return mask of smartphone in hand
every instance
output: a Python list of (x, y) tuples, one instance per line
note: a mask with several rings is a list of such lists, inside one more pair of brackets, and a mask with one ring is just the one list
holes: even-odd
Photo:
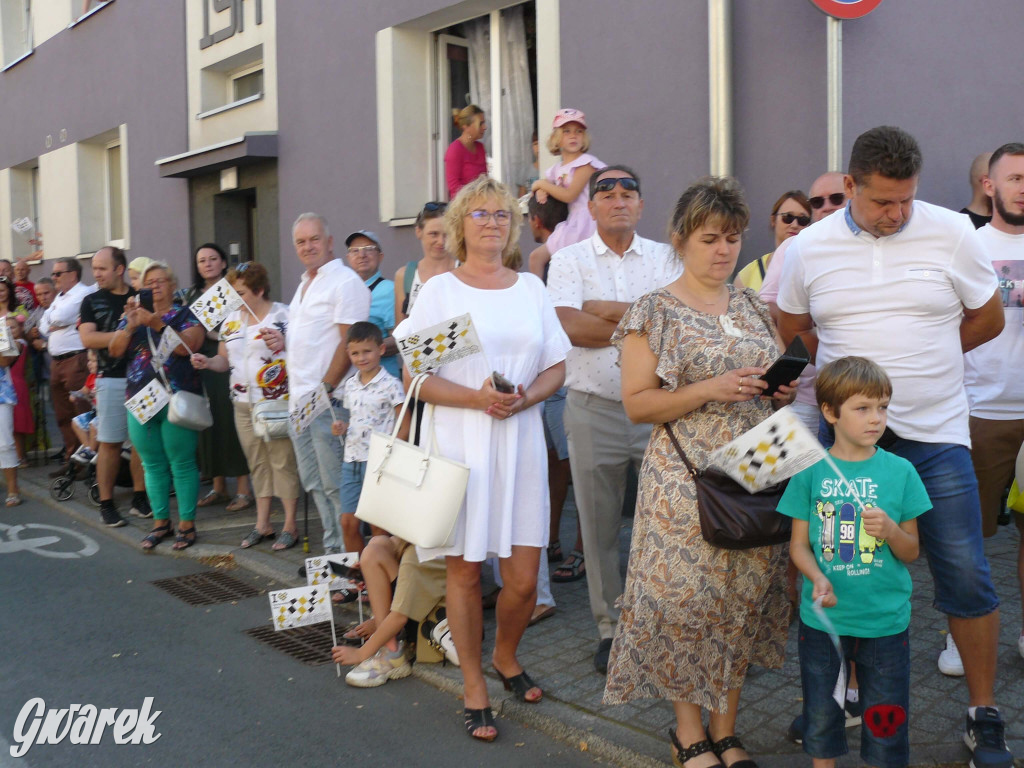
[(780, 385), (787, 385), (798, 378), (804, 369), (810, 362), (809, 352), (798, 335), (785, 351), (781, 357), (777, 359), (761, 378), (768, 383), (768, 388), (761, 392), (761, 396), (767, 397), (773, 395), (778, 389)]
[(515, 385), (505, 377), (497, 371), (493, 371), (491, 377), (493, 386), (497, 391), (508, 394), (511, 394), (515, 392)]

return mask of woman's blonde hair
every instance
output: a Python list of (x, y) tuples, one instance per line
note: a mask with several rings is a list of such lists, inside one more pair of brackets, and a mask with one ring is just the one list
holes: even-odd
[(462, 263), (466, 261), (465, 233), (464, 228), (466, 216), (475, 209), (481, 198), (493, 198), (497, 200), (500, 208), (509, 211), (511, 215), (508, 230), (508, 239), (502, 252), (503, 262), (518, 245), (522, 217), (517, 200), (506, 185), (483, 174), (463, 187), (449, 204), (445, 216), (446, 247), (449, 253)]
[(456, 122), (460, 129), (464, 129), (470, 126), (473, 122), (477, 115), (484, 114), (484, 110), (474, 104), (470, 104), (459, 111), (456, 116)]
[[(549, 152), (554, 155), (561, 155), (560, 143), (564, 126), (561, 126), (553, 129), (546, 142), (546, 147)], [(585, 153), (589, 150), (591, 143), (591, 137), (588, 129), (584, 127), (583, 138), (580, 151)]]
[(669, 233), (674, 246), (677, 250), (694, 232), (710, 223), (721, 223), (724, 232), (741, 234), (749, 224), (749, 208), (745, 202), (742, 188), (736, 178), (705, 176), (690, 185), (681, 195), (674, 208), (669, 227)]

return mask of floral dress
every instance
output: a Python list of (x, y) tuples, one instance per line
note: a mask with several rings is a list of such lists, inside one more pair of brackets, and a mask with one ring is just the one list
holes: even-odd
[[(727, 711), (727, 691), (742, 686), (749, 664), (775, 668), (782, 665), (790, 612), (785, 577), (788, 556), (786, 544), (742, 550), (716, 549), (702, 538), (694, 486), (663, 425), (654, 426), (642, 467), (625, 590), (620, 602), (621, 614), (610, 656), (604, 700), (608, 705), (649, 698), (693, 703), (718, 713)], [(768, 366), (779, 354), (766, 307), (751, 290), (740, 293), (731, 287), (727, 315), (714, 316), (691, 309), (663, 287), (638, 299), (624, 316), (611, 340), (620, 348), (625, 334), (633, 331), (645, 339), (658, 359), (656, 370), (664, 388), (671, 391), (743, 366)], [(772, 406), (766, 399), (739, 403), (710, 402), (672, 422), (672, 428), (691, 462), (700, 469), (708, 466), (710, 453), (770, 415)]]

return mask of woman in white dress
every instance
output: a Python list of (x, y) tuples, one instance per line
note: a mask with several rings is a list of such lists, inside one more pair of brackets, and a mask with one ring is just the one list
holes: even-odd
[[(463, 264), (459, 269), (433, 277), (420, 292), (408, 320), (402, 325), (403, 336), (469, 312), (484, 352), (444, 365), (422, 387), (422, 399), (435, 405), (435, 430), (442, 454), (471, 467), (466, 498), (451, 547), (419, 551), (420, 560), (447, 557), (447, 612), (463, 673), (466, 731), (475, 738), (491, 742), (497, 735), (482, 670), (481, 648), (482, 616), (480, 579), (481, 561), (497, 556), (504, 585), (497, 603), (497, 628), (492, 664), (508, 690), (524, 702), (537, 703), (544, 694), (516, 660), (517, 646), (534, 609), (540, 551), (548, 542), (549, 508), (545, 443), (540, 404), (562, 384), (565, 372), (564, 359), (571, 345), (563, 331), (541, 281), (532, 274), (515, 272), (502, 266), (502, 257), (517, 244), (522, 215), (507, 186), (482, 176), (463, 188), (449, 206), (445, 219), (449, 252)], [(513, 393), (500, 393), (490, 378), (494, 370), (516, 385)]]

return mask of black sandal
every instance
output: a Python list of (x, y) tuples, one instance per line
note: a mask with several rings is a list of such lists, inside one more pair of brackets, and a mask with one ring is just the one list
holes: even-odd
[[(503, 684), (505, 690), (513, 692), (517, 699), (525, 703), (535, 704), (540, 702), (543, 697), (543, 691), (524, 670), (519, 674), (507, 679), (496, 667), (492, 667)], [(540, 696), (534, 699), (528, 699), (526, 695), (531, 689), (536, 689), (540, 691)]]
[(497, 737), (497, 732), (492, 736), (477, 736), (476, 731), (481, 728), (494, 727), (497, 731), (493, 712), (490, 707), (479, 709), (464, 708), (464, 724), (468, 735), (472, 738), (487, 742), (493, 742)]
[(166, 538), (170, 537), (174, 532), (168, 520), (164, 525), (155, 527), (144, 538), (141, 543), (143, 551), (150, 551)]
[[(733, 734), (712, 742), (711, 747), (717, 757), (721, 760), (723, 753), (730, 749), (738, 749), (746, 751), (740, 739)], [(724, 767), (726, 768), (758, 768), (757, 763), (748, 758), (739, 760)], [(708, 739), (711, 739), (710, 732), (707, 732)]]
[(556, 562), (563, 559), (563, 553), (560, 542), (557, 538), (547, 546), (547, 555), (549, 563)]
[(186, 529), (179, 529), (174, 543), (171, 548), (176, 551), (180, 551), (191, 547), (197, 541), (197, 532), (194, 526), (192, 528)]
[(711, 741), (706, 739), (695, 743), (689, 747), (684, 749), (678, 740), (676, 733), (673, 728), (668, 731), (673, 749), (673, 763), (679, 768), (685, 768), (684, 763), (706, 753), (715, 751)]
[(558, 583), (567, 583), (576, 581), (586, 576), (584, 552), (577, 550), (572, 550), (568, 557), (554, 570), (551, 576), (551, 581)]

